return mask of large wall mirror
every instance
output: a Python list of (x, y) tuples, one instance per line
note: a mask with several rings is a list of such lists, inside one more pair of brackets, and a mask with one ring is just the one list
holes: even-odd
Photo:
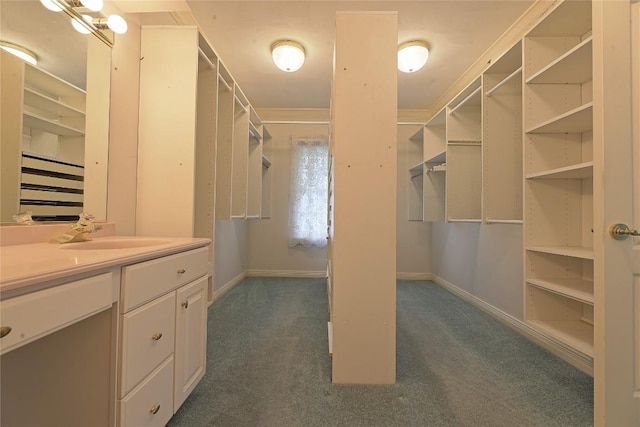
[(72, 28), (70, 15), (62, 12), (53, 12), (45, 8), (39, 0), (1, 0), (0, 5), (0, 41), (18, 45), (34, 53), (39, 61), (34, 66), (0, 49), (0, 109), (2, 116), (0, 120), (1, 168), (0, 223), (15, 223), (12, 215), (22, 211), (32, 211), (35, 221), (74, 221), (82, 211), (92, 213), (97, 220), (106, 220), (107, 177), (111, 48), (104, 40), (92, 34), (81, 34)]

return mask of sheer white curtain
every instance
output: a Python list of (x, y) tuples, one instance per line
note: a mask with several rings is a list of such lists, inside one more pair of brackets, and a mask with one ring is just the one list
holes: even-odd
[(289, 236), (289, 246), (301, 245), (322, 247), (326, 246), (327, 225), (328, 163), (328, 144), (325, 138), (292, 138), (291, 165), (291, 171), (288, 230)]

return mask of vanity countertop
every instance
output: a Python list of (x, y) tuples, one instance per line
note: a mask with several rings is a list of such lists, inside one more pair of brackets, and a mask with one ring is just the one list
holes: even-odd
[[(65, 244), (37, 243), (0, 247), (0, 300), (43, 289), (43, 282), (49, 282), (55, 285), (55, 281), (108, 268), (126, 265), (205, 246), (211, 243), (211, 239), (201, 238), (141, 237), (130, 237), (113, 236), (96, 238), (90, 242)], [(136, 246), (137, 241), (141, 244), (150, 243), (143, 246)], [(126, 247), (120, 247), (119, 243)]]

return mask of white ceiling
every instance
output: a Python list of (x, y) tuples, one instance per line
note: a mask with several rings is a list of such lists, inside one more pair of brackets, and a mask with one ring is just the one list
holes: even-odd
[[(328, 108), (332, 73), (335, 12), (343, 10), (398, 10), (399, 27), (398, 42), (416, 39), (426, 40), (431, 46), (431, 56), (425, 67), (414, 74), (398, 73), (398, 106), (402, 109), (428, 109), (481, 54), (532, 4), (534, 0), (445, 0), (381, 1), (356, 0), (344, 1), (311, 0), (257, 1), (186, 0), (154, 1), (120, 0), (114, 3), (126, 12), (185, 10), (189, 8), (203, 32), (255, 108)], [(45, 10), (38, 0), (0, 0), (0, 38), (22, 44), (36, 52), (41, 58), (40, 67), (84, 87), (84, 68), (82, 63), (86, 50), (86, 38), (71, 29), (68, 17)], [(303, 67), (295, 73), (285, 73), (276, 68), (270, 57), (270, 44), (284, 38), (297, 40), (303, 44), (307, 53), (307, 59)], [(135, 19), (148, 24), (170, 23), (174, 20), (169, 15), (148, 13), (148, 19)]]
[[(398, 43), (419, 38), (431, 44), (431, 56), (425, 67), (416, 73), (398, 75), (398, 106), (402, 109), (426, 109), (521, 15), (534, 2), (530, 0), (475, 0), (369, 1), (363, 0), (341, 1), (230, 1), (186, 0), (194, 16), (209, 41), (255, 108), (329, 108), (335, 26), (335, 12), (343, 10), (398, 10), (399, 28)], [(285, 73), (276, 68), (270, 58), (270, 45), (278, 39), (293, 39), (302, 43), (307, 53), (306, 63), (296, 73)]]

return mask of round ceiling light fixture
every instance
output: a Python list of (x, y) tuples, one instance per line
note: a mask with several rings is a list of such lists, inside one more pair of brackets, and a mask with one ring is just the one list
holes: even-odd
[(278, 68), (286, 72), (295, 72), (303, 65), (305, 58), (305, 52), (304, 47), (300, 43), (290, 40), (280, 40), (272, 44), (271, 49), (273, 61)]
[(417, 71), (423, 67), (429, 58), (429, 46), (426, 42), (417, 40), (401, 43), (398, 47), (398, 69), (403, 72), (410, 73)]
[(0, 49), (4, 50), (35, 66), (37, 63), (37, 58), (36, 54), (29, 50), (19, 45), (9, 42), (4, 41), (0, 41)]

